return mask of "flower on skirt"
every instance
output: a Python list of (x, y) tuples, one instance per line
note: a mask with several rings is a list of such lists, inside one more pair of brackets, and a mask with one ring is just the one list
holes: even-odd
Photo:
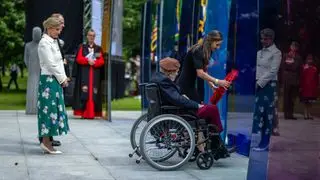
[(51, 113), (50, 116), (51, 119), (53, 124), (56, 124), (57, 116), (57, 114), (55, 113)]
[(41, 135), (44, 135), (49, 133), (49, 131), (46, 127), (45, 124), (42, 124), (41, 131)]
[(270, 129), (268, 128), (266, 128), (265, 133), (266, 135), (270, 134)]
[(53, 82), (53, 78), (51, 77), (47, 77), (46, 82)]
[(62, 128), (64, 128), (64, 124), (63, 120), (61, 121), (60, 119), (59, 123), (59, 127)]
[(63, 110), (63, 109), (62, 105), (59, 105), (58, 107), (60, 112), (64, 111)]
[(262, 114), (264, 111), (264, 107), (262, 106), (260, 106), (259, 109)]
[(50, 88), (46, 88), (42, 93), (42, 97), (46, 98), (47, 100), (49, 97)]
[(59, 118), (59, 126), (60, 128), (64, 128), (64, 118), (65, 117), (61, 116)]
[(48, 107), (46, 105), (43, 110), (43, 111), (46, 115), (48, 112)]

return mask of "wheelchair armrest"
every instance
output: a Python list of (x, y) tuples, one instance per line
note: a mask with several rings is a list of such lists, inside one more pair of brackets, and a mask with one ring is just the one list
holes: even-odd
[(176, 106), (169, 106), (165, 105), (167, 106), (161, 106), (161, 109), (164, 110), (180, 110), (183, 108)]

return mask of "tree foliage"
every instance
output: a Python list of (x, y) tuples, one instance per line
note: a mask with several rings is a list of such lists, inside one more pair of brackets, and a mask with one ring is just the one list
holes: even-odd
[[(0, 50), (1, 48), (0, 55), (0, 64), (2, 67), (2, 74), (4, 74), (5, 69), (5, 65), (12, 61), (14, 62), (21, 63), (23, 60), (23, 45), (24, 47), (23, 34), (25, 25), (24, 2), (23, 0), (16, 0), (12, 1), (4, 0), (0, 0)], [(1, 75), (0, 76), (0, 91), (2, 90), (2, 86)]]
[(4, 0), (0, 0), (0, 45), (1, 49), (0, 54), (0, 58), (1, 64), (10, 62), (14, 62), (18, 63), (23, 61), (23, 52), (24, 42), (23, 37), (25, 25), (24, 0), (16, 0), (12, 1)]
[(139, 54), (141, 41), (141, 15), (143, 4), (146, 0), (124, 0), (124, 11), (123, 32), (123, 46), (124, 58), (127, 59), (132, 56), (134, 56), (137, 54)]

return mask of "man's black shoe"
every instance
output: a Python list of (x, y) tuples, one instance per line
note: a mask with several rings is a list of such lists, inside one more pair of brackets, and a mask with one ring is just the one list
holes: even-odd
[(227, 150), (230, 156), (230, 154), (236, 152), (237, 151), (237, 147), (235, 146), (232, 147), (228, 149)]
[(214, 155), (214, 159), (217, 160), (222, 158), (226, 158), (230, 157), (230, 154), (227, 148), (223, 145), (224, 146), (221, 146), (217, 149), (216, 150)]
[(56, 140), (53, 140), (52, 142), (52, 146), (61, 146), (61, 142)]

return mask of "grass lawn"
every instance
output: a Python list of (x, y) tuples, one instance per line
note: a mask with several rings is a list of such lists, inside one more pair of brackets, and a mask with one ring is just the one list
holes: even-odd
[(25, 90), (24, 92), (20, 91), (11, 91), (9, 92), (0, 92), (0, 110), (21, 110), (25, 109), (25, 102), (26, 104), (25, 97)]
[[(4, 88), (3, 92), (0, 92), (0, 110), (23, 110), (25, 109), (26, 99), (27, 77), (21, 78), (19, 75), (18, 82), (18, 83), (20, 90), (15, 90), (15, 87), (13, 83), (9, 91), (7, 91), (7, 85), (10, 79), (10, 75), (6, 75), (8, 76), (2, 77), (2, 80)], [(112, 101), (112, 110), (140, 110), (140, 107), (141, 101), (132, 97), (127, 97), (129, 98), (125, 98)], [(71, 110), (71, 106), (66, 109)]]
[[(25, 109), (26, 99), (25, 101), (27, 82), (27, 77), (22, 78), (20, 77), (18, 78), (18, 82), (20, 90), (15, 90), (15, 86), (12, 83), (11, 88), (8, 92), (6, 89), (10, 76), (8, 75), (4, 77), (2, 77), (2, 81), (4, 86), (4, 91), (0, 93), (0, 110), (23, 110)], [(125, 111), (136, 110), (140, 110), (141, 108), (140, 109), (141, 100), (137, 99), (133, 97), (128, 97), (126, 98), (120, 99), (112, 101), (112, 110), (121, 110)], [(314, 105), (312, 114), (320, 117), (320, 110), (319, 112), (320, 105), (320, 101), (317, 101)], [(298, 113), (303, 113), (303, 105), (297, 100), (295, 104), (295, 112)], [(282, 101), (282, 97), (280, 97), (279, 100), (279, 108), (281, 112), (282, 110), (283, 103)], [(229, 106), (229, 111), (231, 112), (235, 109), (231, 108), (233, 102), (229, 102), (230, 107)], [(228, 101), (232, 101), (231, 95)], [(69, 110), (72, 108), (68, 107), (66, 108)], [(102, 109), (105, 109), (105, 105), (104, 103), (104, 108)]]
[(1, 78), (2, 79), (3, 87), (3, 92), (0, 92), (0, 110), (20, 110), (25, 109), (25, 106), (26, 102), (25, 98), (27, 83), (27, 77), (21, 78), (19, 75), (18, 79), (18, 83), (20, 90), (15, 90), (15, 86), (12, 82), (9, 92), (7, 89), (7, 86), (10, 79), (10, 76), (7, 74), (6, 76)]

